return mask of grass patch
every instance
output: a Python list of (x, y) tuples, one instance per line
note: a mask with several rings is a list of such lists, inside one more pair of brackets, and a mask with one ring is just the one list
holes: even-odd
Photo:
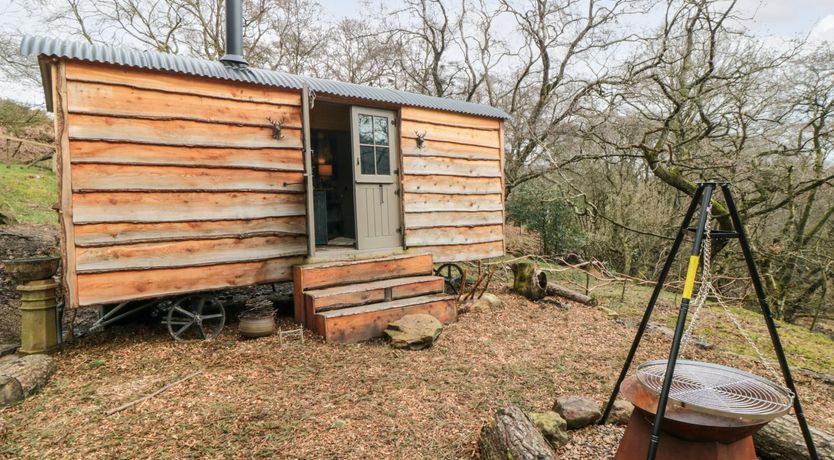
[(12, 223), (35, 224), (57, 224), (57, 212), (51, 208), (57, 201), (57, 179), (51, 170), (35, 167), (27, 167), (23, 165), (0, 163), (0, 213), (12, 219)]
[[(548, 280), (584, 294), (586, 282), (592, 296), (600, 300), (602, 305), (617, 312), (622, 317), (638, 322), (644, 313), (654, 288), (652, 284), (640, 284), (629, 281), (625, 283), (625, 290), (622, 282), (609, 282), (586, 276), (586, 271), (574, 269), (536, 259), (536, 264), (548, 273)], [(830, 374), (834, 369), (834, 355), (831, 351), (834, 341), (824, 333), (809, 331), (806, 327), (777, 321), (779, 336), (786, 354), (792, 367), (800, 367)], [(755, 352), (728, 318), (717, 303), (708, 301), (702, 310), (699, 321), (694, 330), (694, 335), (716, 345), (724, 352), (754, 359), (758, 358)], [(730, 310), (765, 357), (777, 368), (776, 358), (763, 316), (757, 310), (753, 311), (730, 304)], [(680, 293), (672, 290), (662, 290), (651, 319), (670, 328), (675, 327), (681, 299)], [(506, 281), (511, 283), (511, 276)], [(689, 311), (691, 317), (693, 306)]]
[[(792, 366), (806, 368), (820, 372), (830, 373), (834, 367), (833, 341), (824, 334), (810, 331), (804, 327), (777, 321), (778, 332), (784, 349)], [(708, 301), (703, 308), (699, 321), (694, 330), (694, 335), (704, 337), (708, 343), (714, 343), (727, 352), (757, 359), (756, 353), (732, 323), (717, 303)], [(589, 283), (592, 295), (600, 299), (604, 305), (625, 317), (639, 319), (644, 313), (655, 286), (627, 282), (624, 291), (622, 283), (604, 284), (591, 277)], [(738, 306), (730, 305), (730, 311), (764, 355), (776, 367), (776, 358), (763, 316), (759, 313)], [(677, 318), (679, 304), (681, 300), (680, 293), (663, 290), (652, 316), (652, 320), (674, 329)], [(572, 289), (582, 292), (586, 281), (585, 272), (578, 270), (567, 270), (548, 274), (550, 279), (564, 283)], [(691, 317), (693, 306), (689, 309)]]

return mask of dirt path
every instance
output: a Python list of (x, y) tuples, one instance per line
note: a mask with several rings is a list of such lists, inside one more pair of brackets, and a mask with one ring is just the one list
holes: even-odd
[[(7, 430), (0, 448), (8, 456), (66, 458), (156, 457), (161, 458), (275, 457), (280, 458), (469, 458), (475, 452), (479, 430), (495, 408), (512, 403), (529, 410), (548, 409), (557, 395), (570, 392), (589, 395), (601, 401), (607, 396), (635, 330), (614, 322), (594, 308), (574, 306), (566, 312), (551, 305), (541, 306), (504, 293), (505, 306), (491, 311), (468, 313), (446, 329), (434, 349), (418, 352), (394, 351), (381, 342), (355, 345), (328, 345), (309, 335), (304, 345), (294, 341), (281, 347), (276, 337), (244, 342), (236, 339), (230, 326), (221, 338), (212, 342), (173, 343), (159, 327), (136, 328), (91, 337), (58, 355), (59, 371), (45, 391), (18, 406), (0, 411)], [(567, 458), (609, 457), (617, 445), (619, 430), (577, 432), (575, 442), (560, 452)], [(830, 387), (799, 377), (799, 386), (813, 425), (834, 426), (834, 407)], [(146, 394), (200, 368), (203, 373), (132, 409), (107, 417), (103, 411)], [(647, 336), (636, 362), (664, 355), (669, 346), (662, 337)], [(747, 368), (754, 365), (719, 353), (698, 351), (698, 358)]]

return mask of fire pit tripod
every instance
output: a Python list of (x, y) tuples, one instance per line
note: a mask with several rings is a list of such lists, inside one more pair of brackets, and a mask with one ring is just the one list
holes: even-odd
[[(750, 436), (769, 421), (787, 412), (793, 407), (811, 459), (817, 460), (818, 456), (777, 331), (752, 254), (749, 243), (728, 183), (707, 182), (699, 183), (648, 304), (625, 362), (600, 422), (605, 424), (619, 392), (635, 404), (635, 410), (623, 441), (647, 449), (647, 459), (656, 459), (660, 442), (665, 432), (674, 435), (668, 442), (676, 442), (680, 437), (682, 449), (697, 447), (697, 442), (708, 440), (731, 445)], [(727, 367), (693, 361), (678, 360), (682, 342), (685, 346), (702, 305), (712, 288), (706, 275), (695, 301), (696, 306), (688, 331), (685, 326), (699, 266), (704, 262), (704, 274), (709, 275), (709, 252), (711, 239), (738, 238), (785, 383), (786, 388), (755, 375)], [(695, 232), (683, 294), (668, 360), (652, 361), (638, 367), (637, 375), (625, 379), (675, 257), (687, 232)], [(711, 230), (709, 224), (713, 194), (720, 187), (735, 231)], [(755, 458), (751, 442), (736, 445), (737, 452), (726, 458)], [(696, 228), (689, 227), (700, 201), (700, 213)], [(744, 330), (722, 303), (730, 318), (744, 335)], [(754, 342), (748, 340), (756, 352), (761, 356)], [(723, 458), (718, 453), (713, 458)]]

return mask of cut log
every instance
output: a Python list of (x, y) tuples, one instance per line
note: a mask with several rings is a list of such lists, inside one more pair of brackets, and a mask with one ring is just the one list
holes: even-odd
[(547, 296), (556, 296), (568, 299), (569, 300), (587, 305), (594, 306), (597, 304), (597, 300), (592, 297), (557, 285), (553, 283), (547, 283), (545, 291)]
[[(772, 460), (805, 459), (810, 458), (798, 423), (794, 415), (786, 415), (771, 422), (753, 436), (757, 455), (762, 458)], [(811, 427), (812, 436), (820, 459), (834, 460), (834, 435)]]
[(547, 281), (546, 274), (537, 270), (535, 264), (527, 262), (516, 263), (511, 266), (514, 276), (513, 291), (522, 295), (531, 300), (539, 300), (546, 295), (545, 290), (547, 286)]
[(13, 356), (5, 357), (0, 365), (0, 375), (11, 377), (18, 381), (25, 397), (35, 393), (48, 383), (49, 379), (56, 370), (56, 365), (53, 359), (49, 356), (41, 354), (34, 354), (21, 357)]
[(514, 405), (496, 411), (493, 422), (484, 426), (482, 430), (479, 445), (481, 459), (486, 460), (553, 460), (557, 458), (555, 453), (540, 431), (523, 411)]

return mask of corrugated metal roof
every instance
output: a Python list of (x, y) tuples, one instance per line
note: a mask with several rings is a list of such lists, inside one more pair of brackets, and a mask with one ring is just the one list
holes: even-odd
[[(394, 90), (302, 76), (276, 71), (246, 67), (227, 66), (220, 62), (150, 51), (141, 51), (127, 48), (98, 45), (49, 38), (26, 36), (21, 43), (21, 53), (26, 56), (47, 56), (119, 65), (186, 74), (217, 79), (237, 81), (261, 85), (293, 89), (301, 89), (306, 82), (315, 93), (354, 98), (397, 105), (420, 107), (502, 119), (509, 118), (505, 112), (491, 106)], [(49, 83), (49, 67), (42, 64), (41, 68), (47, 105), (51, 109), (51, 91)]]

